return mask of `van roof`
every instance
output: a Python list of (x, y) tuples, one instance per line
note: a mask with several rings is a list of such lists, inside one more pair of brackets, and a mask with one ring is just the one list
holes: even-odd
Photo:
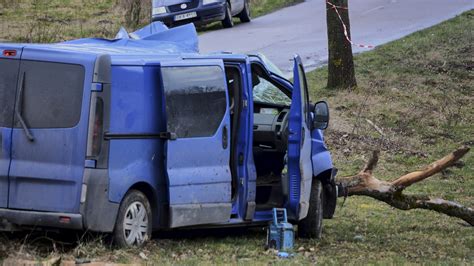
[[(160, 22), (153, 22), (153, 23), (133, 33), (129, 33), (122, 27), (114, 39), (90, 38), (81, 39), (51, 44), (0, 44), (0, 49), (5, 46), (13, 49), (22, 47), (36, 50), (37, 51), (57, 51), (96, 55), (103, 54), (109, 54), (112, 58), (112, 64), (134, 64), (143, 65), (149, 63), (157, 63), (162, 60), (176, 59), (178, 57), (203, 57), (199, 53), (198, 35), (193, 24), (188, 24), (179, 27), (168, 29), (165, 25)], [(209, 57), (217, 57), (215, 54)]]

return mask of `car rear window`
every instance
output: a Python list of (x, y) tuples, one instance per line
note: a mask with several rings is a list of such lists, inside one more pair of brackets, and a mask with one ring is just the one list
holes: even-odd
[(20, 61), (11, 59), (0, 59), (0, 127), (12, 127), (12, 121), (14, 109), (16, 86), (17, 88), (17, 81)]
[[(32, 128), (67, 128), (74, 127), (80, 120), (84, 81), (84, 68), (80, 65), (33, 61), (22, 61), (20, 74), (24, 76), (24, 84), (22, 97), (20, 107), (22, 115), (27, 125)], [(15, 125), (19, 128), (19, 122)]]
[(190, 67), (163, 67), (162, 72), (166, 103), (167, 125), (168, 131), (176, 133), (179, 138), (200, 137), (205, 137), (214, 135), (223, 119), (227, 108), (225, 77), (222, 69), (218, 66), (194, 66)]

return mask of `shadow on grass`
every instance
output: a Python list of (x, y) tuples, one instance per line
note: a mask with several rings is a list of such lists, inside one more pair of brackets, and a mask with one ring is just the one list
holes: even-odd
[(265, 232), (262, 228), (264, 227), (235, 227), (231, 228), (224, 228), (202, 229), (179, 229), (171, 231), (163, 231), (157, 232), (153, 234), (153, 239), (157, 240), (162, 239), (179, 240), (186, 239), (193, 240), (201, 238), (214, 237), (212, 238), (235, 237), (254, 236), (257, 234), (265, 234)]
[[(69, 254), (75, 257), (85, 254), (90, 255), (96, 253), (98, 254), (114, 250), (111, 235), (98, 233), (77, 231), (56, 230), (52, 231), (44, 231), (25, 231), (9, 233), (4, 232), (0, 234), (0, 260), (12, 256), (21, 257), (26, 256), (43, 257), (47, 257), (52, 254)], [(256, 236), (264, 238), (266, 233), (263, 227), (235, 227), (233, 228), (203, 229), (183, 229), (168, 231), (163, 231), (155, 232), (152, 237), (150, 243), (159, 243), (160, 240), (175, 241), (190, 241), (194, 242), (203, 239), (207, 239), (211, 238), (216, 240), (224, 238), (244, 238)]]

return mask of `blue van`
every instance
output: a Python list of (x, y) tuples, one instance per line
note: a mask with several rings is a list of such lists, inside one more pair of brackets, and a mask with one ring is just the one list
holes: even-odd
[(112, 233), (118, 246), (140, 245), (150, 238), (152, 231), (188, 227), (215, 227), (265, 224), (272, 219), (272, 207), (287, 208), (291, 222), (298, 223), (300, 236), (320, 237), (323, 217), (332, 218), (337, 195), (334, 180), (335, 173), (330, 154), (324, 143), (322, 130), (327, 127), (329, 116), (327, 104), (322, 102), (310, 106), (304, 69), (299, 56), (295, 57), (294, 84), (280, 76), (275, 67), (262, 56), (220, 53), (205, 55), (198, 54), (197, 34), (192, 24), (170, 29), (158, 22), (131, 34), (122, 30), (115, 40), (83, 39), (54, 44), (0, 44), (0, 229), (9, 231), (27, 228), (58, 228)]

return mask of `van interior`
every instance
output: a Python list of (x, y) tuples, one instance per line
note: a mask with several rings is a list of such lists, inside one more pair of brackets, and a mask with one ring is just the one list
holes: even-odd
[[(275, 207), (281, 207), (285, 202), (288, 195), (288, 180), (286, 175), (285, 158), (287, 151), (288, 133), (287, 131), (289, 110), (291, 102), (291, 96), (284, 93), (285, 90), (281, 88), (281, 85), (273, 81), (261, 65), (257, 64), (252, 64), (252, 75), (254, 99), (253, 150), (254, 160), (257, 174), (256, 191), (256, 210), (268, 210)], [(239, 124), (242, 102), (240, 98), (242, 93), (241, 74), (238, 67), (226, 66), (226, 71), (229, 93), (229, 101), (231, 113), (231, 156), (230, 165), (232, 173), (232, 195), (236, 196), (238, 184), (236, 160), (238, 155), (236, 147), (237, 143), (237, 135), (239, 131)], [(258, 94), (264, 90), (264, 93)]]

